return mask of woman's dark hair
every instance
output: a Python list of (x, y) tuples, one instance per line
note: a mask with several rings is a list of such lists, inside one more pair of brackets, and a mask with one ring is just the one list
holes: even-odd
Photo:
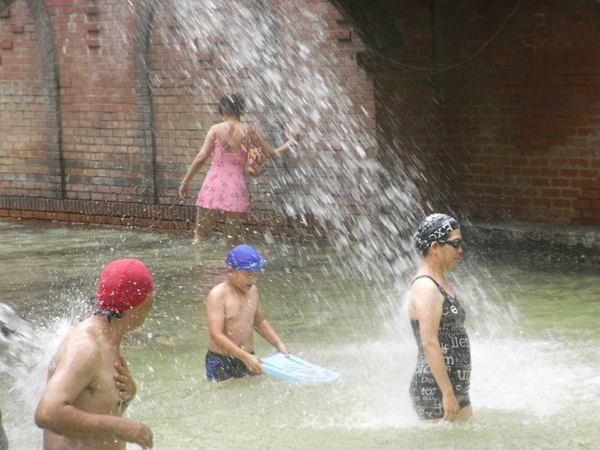
[[(428, 246), (424, 248), (419, 250), (421, 254), (423, 257), (427, 256), (430, 247), (433, 242), (430, 242)], [(448, 233), (438, 239), (442, 240), (446, 240), (450, 233)]]
[(231, 114), (239, 119), (245, 110), (246, 103), (245, 99), (242, 95), (238, 93), (228, 94), (222, 96), (219, 102), (218, 109), (219, 113), (222, 115), (225, 109)]

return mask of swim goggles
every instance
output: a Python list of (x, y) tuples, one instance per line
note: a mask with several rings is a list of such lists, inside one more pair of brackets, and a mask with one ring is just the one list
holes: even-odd
[(455, 248), (461, 248), (463, 243), (463, 239), (459, 238), (452, 240), (440, 240), (436, 241), (443, 245), (444, 244), (448, 244)]

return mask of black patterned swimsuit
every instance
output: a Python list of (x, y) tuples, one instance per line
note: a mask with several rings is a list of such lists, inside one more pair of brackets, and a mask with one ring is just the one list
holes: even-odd
[[(456, 298), (452, 298), (433, 278), (424, 275), (415, 278), (413, 282), (424, 277), (431, 279), (437, 286), (444, 299), (438, 334), (438, 339), (443, 354), (447, 372), (460, 408), (470, 405), (469, 392), (470, 382), (471, 360), (469, 339), (464, 324), (466, 313)], [(421, 420), (439, 419), (443, 417), (442, 394), (430, 370), (422, 345), (418, 320), (411, 319), (411, 324), (418, 348), (417, 366), (410, 384), (410, 393), (414, 407)]]

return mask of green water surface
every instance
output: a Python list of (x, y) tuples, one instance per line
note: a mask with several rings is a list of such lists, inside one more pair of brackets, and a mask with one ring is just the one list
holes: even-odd
[[(142, 258), (155, 279), (155, 305), (145, 325), (127, 337), (122, 349), (138, 385), (138, 396), (126, 413), (150, 425), (155, 435), (155, 449), (379, 449), (504, 448), (591, 449), (600, 447), (600, 344), (600, 286), (597, 268), (569, 267), (560, 268), (522, 267), (509, 262), (474, 261), (466, 252), (459, 266), (452, 271), (452, 284), (468, 312), (467, 322), (473, 353), (471, 396), (475, 416), (468, 423), (423, 425), (415, 417), (407, 391), (417, 353), (405, 311), (404, 297), (413, 269), (410, 264), (376, 282), (362, 276), (360, 263), (334, 268), (331, 249), (308, 244), (251, 242), (268, 262), (258, 282), (264, 312), (277, 332), (298, 356), (341, 373), (341, 377), (331, 384), (296, 384), (266, 376), (236, 381), (225, 386), (206, 382), (204, 360), (208, 335), (204, 301), (210, 288), (223, 279), (226, 249), (217, 238), (195, 247), (187, 234), (118, 229), (60, 227), (0, 222), (0, 300), (29, 322), (49, 356), (58, 343), (46, 341), (82, 317), (84, 299), (94, 291), (103, 265), (117, 258)], [(45, 366), (32, 354), (33, 371), (28, 369), (32, 395), (12, 377), (0, 372), (0, 408), (12, 449), (41, 449), (41, 433), (32, 421), (37, 395), (43, 389)], [(257, 335), (255, 350), (259, 356), (270, 356), (274, 350)]]

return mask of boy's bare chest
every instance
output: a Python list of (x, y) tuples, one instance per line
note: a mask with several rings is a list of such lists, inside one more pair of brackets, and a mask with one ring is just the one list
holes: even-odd
[(237, 297), (233, 296), (225, 301), (225, 322), (240, 321), (244, 322), (248, 320), (253, 321), (257, 308), (257, 301), (249, 297)]

